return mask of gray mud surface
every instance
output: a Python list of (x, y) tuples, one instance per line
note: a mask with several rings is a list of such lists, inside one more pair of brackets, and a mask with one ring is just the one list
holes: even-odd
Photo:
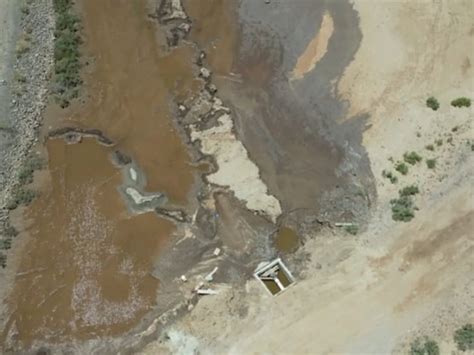
[[(273, 1), (267, 5), (264, 1), (243, 0), (238, 9), (240, 28), (240, 39), (236, 70), (242, 73), (242, 82), (220, 80), (218, 86), (223, 97), (231, 103), (236, 115), (236, 125), (239, 137), (260, 169), (263, 178), (270, 190), (280, 201), (285, 213), (304, 209), (304, 214), (316, 214), (327, 221), (350, 216), (358, 217), (356, 205), (368, 205), (364, 197), (361, 202), (356, 192), (361, 188), (369, 194), (374, 194), (368, 158), (361, 145), (361, 139), (366, 117), (354, 117), (345, 123), (347, 104), (332, 92), (346, 67), (351, 61), (361, 39), (357, 14), (348, 2)], [(328, 51), (315, 68), (300, 80), (290, 82), (288, 77), (298, 57), (319, 28), (324, 11), (329, 12), (334, 22), (334, 32), (328, 46)], [(329, 198), (335, 206), (330, 214), (322, 211), (322, 203)], [(346, 200), (349, 194), (353, 202)]]

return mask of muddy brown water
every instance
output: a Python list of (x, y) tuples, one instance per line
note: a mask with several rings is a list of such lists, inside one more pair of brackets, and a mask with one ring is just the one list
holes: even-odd
[[(61, 138), (48, 141), (50, 177), (47, 182), (48, 188), (43, 190), (41, 198), (36, 199), (24, 215), (32, 224), (29, 229), (30, 239), (25, 247), (10, 300), (12, 312), (6, 328), (18, 330), (17, 340), (25, 344), (38, 339), (53, 341), (72, 336), (79, 339), (122, 332), (132, 325), (154, 304), (158, 282), (150, 274), (153, 261), (173, 228), (171, 223), (157, 218), (155, 214), (150, 213), (129, 217), (126, 206), (117, 191), (117, 186), (121, 181), (121, 173), (110, 161), (111, 149), (98, 144), (90, 137), (79, 144), (67, 145)], [(90, 159), (81, 159), (86, 154)]]
[(27, 243), (19, 256), (19, 268), (8, 302), (8, 320), (2, 338), (16, 341), (19, 346), (27, 346), (38, 340), (54, 342), (121, 334), (133, 326), (155, 305), (158, 281), (150, 275), (153, 262), (176, 227), (152, 213), (131, 216), (117, 190), (122, 174), (110, 161), (111, 149), (119, 149), (137, 161), (147, 178), (147, 190), (165, 192), (173, 203), (185, 205), (195, 177), (195, 168), (171, 120), (170, 99), (173, 94), (179, 97), (195, 92), (200, 86), (194, 78), (192, 62), (196, 54), (189, 45), (168, 53), (161, 45), (159, 28), (147, 17), (146, 0), (77, 0), (79, 12), (82, 16), (85, 45), (84, 53), (95, 59), (84, 76), (84, 102), (74, 104), (65, 111), (53, 106), (47, 110), (46, 121), (51, 128), (70, 126), (99, 129), (117, 144), (112, 148), (101, 146), (93, 139), (85, 139), (79, 144), (68, 145), (61, 139), (50, 139), (46, 145), (49, 162), (49, 177), (41, 188), (41, 195), (26, 210), (24, 216), (29, 222)]
[(278, 250), (283, 253), (289, 253), (293, 251), (298, 247), (299, 243), (299, 238), (295, 231), (288, 227), (281, 227), (278, 232), (275, 238), (275, 245)]

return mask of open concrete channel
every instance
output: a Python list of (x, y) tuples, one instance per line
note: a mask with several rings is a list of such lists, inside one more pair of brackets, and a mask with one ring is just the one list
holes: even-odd
[[(64, 110), (52, 103), (45, 109), (42, 146), (49, 168), (37, 175), (35, 182), (42, 194), (29, 206), (15, 213), (14, 221), (21, 234), (7, 266), (15, 276), (5, 303), (7, 310), (1, 340), (5, 353), (55, 350), (82, 353), (114, 353), (119, 349), (136, 350), (159, 335), (161, 329), (199, 302), (195, 287), (212, 271), (213, 284), (242, 287), (260, 263), (282, 255), (296, 278), (302, 262), (292, 259), (292, 252), (303, 242), (307, 231), (332, 222), (363, 222), (373, 191), (368, 161), (360, 143), (365, 118), (361, 117), (344, 124), (345, 105), (334, 96), (331, 88), (351, 59), (360, 41), (356, 14), (347, 2), (287, 2), (212, 0), (205, 1), (145, 0), (76, 0), (76, 8), (83, 25), (84, 82), (81, 97)], [(325, 27), (324, 37), (335, 36), (342, 45), (327, 49), (328, 38), (314, 39), (322, 22)]]

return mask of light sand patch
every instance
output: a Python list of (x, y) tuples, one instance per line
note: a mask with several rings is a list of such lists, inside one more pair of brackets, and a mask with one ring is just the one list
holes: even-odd
[(320, 29), (316, 34), (314, 38), (310, 41), (305, 50), (299, 58), (292, 73), (291, 80), (300, 79), (307, 73), (313, 70), (318, 62), (320, 61), (327, 51), (328, 44), (334, 30), (334, 25), (333, 20), (329, 13), (325, 13), (322, 20)]
[(218, 171), (207, 176), (208, 182), (222, 186), (228, 186), (234, 193), (237, 198), (245, 202), (247, 208), (254, 211), (259, 211), (264, 213), (274, 221), (281, 213), (281, 208), (278, 200), (273, 196), (268, 194), (267, 187), (260, 178), (258, 167), (249, 159), (247, 151), (243, 145), (232, 132), (233, 124), (230, 114), (224, 114), (218, 119), (219, 125), (203, 131), (192, 130), (191, 137), (192, 141), (200, 140), (201, 144), (201, 151), (205, 154), (213, 156), (216, 160), (218, 167)]

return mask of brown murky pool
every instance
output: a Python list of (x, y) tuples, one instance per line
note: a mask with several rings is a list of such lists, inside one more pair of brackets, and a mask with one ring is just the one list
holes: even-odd
[(299, 243), (299, 238), (295, 231), (288, 227), (281, 227), (278, 232), (275, 238), (275, 246), (280, 252), (287, 253), (294, 251), (298, 247)]
[(158, 281), (151, 276), (153, 262), (173, 231), (173, 225), (151, 213), (131, 216), (117, 190), (122, 174), (110, 161), (111, 150), (117, 148), (134, 159), (147, 177), (147, 190), (165, 192), (173, 203), (185, 205), (194, 179), (195, 168), (191, 163), (185, 148), (172, 124), (169, 100), (172, 95), (182, 96), (194, 92), (199, 87), (192, 74), (193, 48), (186, 46), (168, 53), (161, 45), (159, 28), (147, 16), (146, 0), (78, 0), (77, 4), (83, 19), (85, 53), (93, 59), (84, 80), (85, 93), (83, 102), (74, 104), (65, 111), (50, 106), (46, 120), (50, 127), (74, 126), (99, 129), (117, 144), (111, 149), (100, 145), (93, 139), (85, 139), (79, 144), (68, 145), (61, 139), (49, 140), (47, 144), (49, 163), (48, 177), (41, 189), (41, 196), (26, 209), (25, 220), (29, 220), (28, 237), (20, 256), (19, 267), (13, 290), (8, 300), (9, 315), (3, 339), (7, 336), (21, 345), (27, 345), (37, 340), (57, 342), (72, 338), (85, 339), (122, 333), (131, 328), (155, 304)]

